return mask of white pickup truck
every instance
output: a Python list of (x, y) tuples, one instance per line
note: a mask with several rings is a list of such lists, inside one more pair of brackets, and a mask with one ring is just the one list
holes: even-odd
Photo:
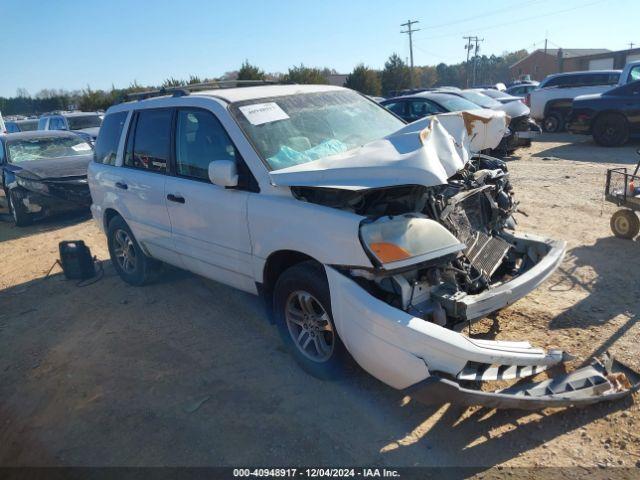
[(542, 124), (543, 129), (548, 132), (558, 132), (564, 130), (566, 119), (571, 108), (573, 99), (580, 95), (601, 93), (617, 85), (621, 78), (621, 70), (606, 70), (604, 71), (585, 71), (562, 73), (547, 76), (540, 84), (538, 88), (530, 92), (525, 99), (531, 110), (531, 117)]

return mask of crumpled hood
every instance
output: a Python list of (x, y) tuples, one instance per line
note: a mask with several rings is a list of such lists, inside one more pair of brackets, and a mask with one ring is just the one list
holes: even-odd
[(98, 135), (100, 128), (101, 127), (89, 127), (91, 128), (87, 128), (75, 130), (72, 131), (79, 133), (83, 133), (89, 135), (91, 138), (96, 139)]
[(90, 155), (84, 155), (80, 156), (66, 157), (54, 159), (25, 161), (15, 165), (19, 166), (22, 169), (15, 174), (26, 179), (35, 179), (39, 180), (54, 179), (58, 179), (72, 177), (86, 176), (88, 166), (93, 157)]
[(517, 101), (513, 101), (506, 103), (501, 104), (500, 107), (496, 106), (496, 110), (504, 111), (510, 118), (515, 118), (531, 114), (530, 113), (530, 109), (517, 97)]
[(507, 128), (508, 117), (503, 112), (487, 110), (468, 111), (442, 114), (416, 121), (388, 136), (344, 153), (334, 155), (310, 162), (270, 172), (271, 183), (276, 186), (298, 186), (332, 188), (355, 190), (401, 185), (419, 185), (430, 186), (446, 184), (448, 178), (464, 167), (472, 153), (498, 146)]

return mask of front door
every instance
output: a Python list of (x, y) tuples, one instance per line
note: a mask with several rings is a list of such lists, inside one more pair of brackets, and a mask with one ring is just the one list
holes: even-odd
[(251, 249), (247, 219), (248, 191), (221, 187), (211, 183), (208, 176), (208, 166), (211, 161), (222, 160), (240, 161), (239, 154), (223, 127), (214, 115), (205, 109), (178, 109), (175, 125), (175, 156), (174, 175), (166, 178), (166, 204), (170, 218), (175, 249), (181, 255), (183, 263), (187, 269), (217, 281), (254, 293), (256, 289), (252, 272)]

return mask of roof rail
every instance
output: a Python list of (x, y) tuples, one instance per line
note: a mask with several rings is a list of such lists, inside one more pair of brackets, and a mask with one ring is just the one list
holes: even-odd
[(213, 89), (220, 89), (253, 86), (277, 84), (282, 83), (278, 81), (262, 80), (220, 80), (222, 81), (205, 82), (173, 87), (163, 87), (159, 89), (125, 94), (121, 101), (131, 101), (136, 100), (138, 101), (154, 97), (171, 95), (175, 97), (187, 96), (192, 92)]

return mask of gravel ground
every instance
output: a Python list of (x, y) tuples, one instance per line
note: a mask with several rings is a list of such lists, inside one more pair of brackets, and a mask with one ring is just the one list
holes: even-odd
[[(640, 466), (640, 409), (633, 399), (581, 409), (558, 409), (535, 413), (445, 406), (424, 407), (359, 371), (339, 383), (321, 382), (303, 373), (284, 351), (275, 329), (268, 323), (257, 298), (178, 270), (169, 271), (158, 284), (142, 288), (127, 287), (115, 274), (108, 260), (105, 238), (87, 217), (63, 218), (19, 229), (0, 221), (0, 387), (0, 465), (138, 466), (143, 465), (253, 465), (538, 466)], [(640, 370), (637, 315), (640, 310), (639, 241), (617, 240), (609, 231), (609, 218), (614, 209), (601, 201), (605, 168), (636, 162), (635, 145), (616, 149), (597, 148), (588, 138), (546, 134), (530, 148), (520, 150), (509, 164), (522, 212), (517, 217), (521, 230), (567, 240), (570, 248), (562, 267), (534, 293), (473, 328), (487, 338), (526, 339), (542, 347), (561, 346), (578, 357), (570, 368), (606, 350)], [(44, 276), (56, 259), (58, 241), (83, 238), (102, 262), (105, 278), (85, 288), (65, 280), (56, 268), (48, 279)]]

